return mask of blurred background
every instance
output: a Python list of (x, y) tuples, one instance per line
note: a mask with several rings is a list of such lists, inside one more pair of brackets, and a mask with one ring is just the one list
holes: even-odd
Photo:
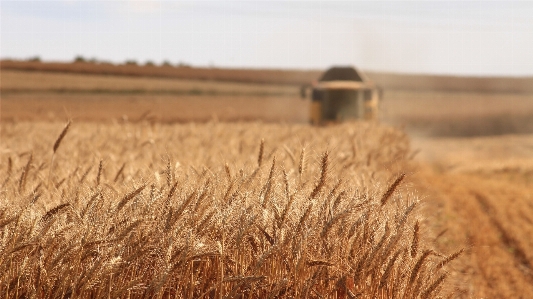
[(84, 120), (126, 119), (130, 120), (149, 119), (156, 121), (252, 120), (308, 122), (310, 101), (299, 99), (299, 87), (317, 80), (330, 65), (355, 66), (383, 90), (378, 116), (382, 122), (404, 127), (414, 135), (449, 136), (470, 136), (533, 132), (533, 18), (533, 2), (505, 1), (162, 1), (1, 1), (1, 120), (45, 119), (49, 120), (70, 118)]

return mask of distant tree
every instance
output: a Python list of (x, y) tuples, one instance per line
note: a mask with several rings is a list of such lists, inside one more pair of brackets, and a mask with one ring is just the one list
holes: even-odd
[(154, 66), (155, 64), (151, 61), (147, 61), (145, 64), (145, 66)]
[(168, 67), (172, 67), (172, 65), (168, 60), (164, 60), (166, 61), (163, 61), (162, 66)]
[(41, 58), (39, 56), (35, 56), (30, 58), (27, 60), (30, 62), (41, 62)]
[(138, 65), (137, 61), (133, 60), (128, 60), (124, 62), (126, 63), (124, 64), (129, 65)]
[(74, 62), (77, 63), (85, 63), (86, 61), (86, 59), (80, 55), (79, 55), (75, 57)]

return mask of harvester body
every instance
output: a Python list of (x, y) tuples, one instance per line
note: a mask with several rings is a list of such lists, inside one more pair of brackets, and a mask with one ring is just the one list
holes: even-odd
[[(311, 86), (311, 101), (310, 121), (315, 124), (321, 124), (331, 122), (337, 122), (350, 119), (375, 120), (377, 116), (378, 105), (380, 97), (380, 92), (376, 85), (353, 67), (334, 67), (326, 71), (318, 82), (314, 82)], [(306, 96), (306, 87), (301, 96)]]

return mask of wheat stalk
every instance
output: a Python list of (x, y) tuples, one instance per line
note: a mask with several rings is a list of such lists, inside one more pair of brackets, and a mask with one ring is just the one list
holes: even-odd
[(6, 177), (0, 186), (0, 188), (3, 188), (7, 183), (10, 180), (12, 172), (12, 158), (10, 157), (8, 157), (8, 161), (7, 172), (6, 170), (7, 174)]
[(423, 265), (428, 257), (435, 251), (431, 250), (427, 250), (423, 252), (423, 253), (417, 261), (413, 268), (409, 277), (409, 279), (407, 282), (407, 289), (403, 297), (405, 298), (409, 298), (412, 294), (414, 283), (419, 274), (421, 270)]

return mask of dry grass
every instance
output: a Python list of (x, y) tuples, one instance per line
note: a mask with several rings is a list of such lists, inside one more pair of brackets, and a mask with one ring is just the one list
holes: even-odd
[[(453, 291), (446, 283), (448, 262), (458, 255), (442, 255), (429, 248), (417, 218), (417, 199), (409, 189), (409, 176), (403, 177), (410, 146), (406, 136), (399, 131), (366, 123), (353, 123), (321, 128), (298, 125), (272, 125), (257, 123), (218, 123), (171, 125), (140, 123), (74, 123), (66, 130), (61, 123), (3, 123), (2, 131), (0, 178), (1, 182), (0, 247), (0, 291), (5, 298), (123, 297), (194, 298), (265, 298), (269, 297), (350, 298), (432, 298)], [(50, 160), (53, 154), (55, 162), (49, 179)]]

